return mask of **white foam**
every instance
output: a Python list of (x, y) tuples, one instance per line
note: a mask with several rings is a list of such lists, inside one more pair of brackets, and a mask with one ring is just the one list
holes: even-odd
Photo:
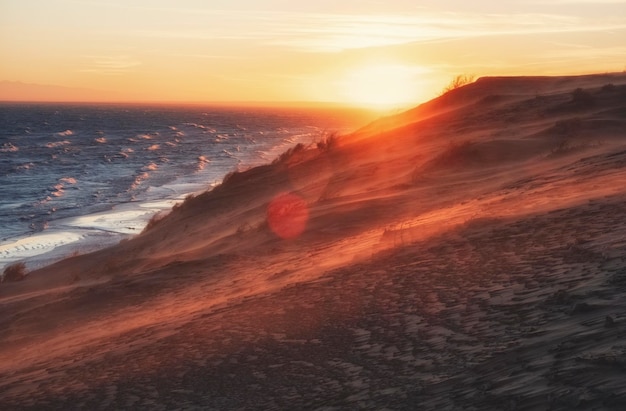
[[(219, 183), (219, 181), (215, 181), (209, 184), (206, 183), (206, 179), (202, 178), (201, 181), (203, 182), (194, 182), (186, 181), (176, 182), (164, 185), (158, 188), (164, 190), (168, 190), (170, 194), (169, 197), (177, 200), (184, 199), (187, 195), (192, 194), (198, 194), (205, 191)], [(148, 193), (154, 195), (157, 191), (156, 187), (154, 190), (149, 189)]]
[(46, 232), (37, 234), (0, 245), (0, 266), (8, 265), (13, 262), (18, 261), (47, 253), (59, 247), (77, 242), (84, 238), (84, 236), (76, 232), (62, 231), (64, 232)]
[(165, 199), (167, 200), (158, 201), (154, 201), (146, 203), (143, 203), (139, 204), (140, 207), (145, 209), (146, 208), (148, 209), (161, 211), (162, 210), (168, 210), (170, 209), (180, 201)]
[(134, 209), (115, 211), (110, 211), (70, 218), (55, 222), (55, 226), (57, 225), (69, 228), (76, 228), (88, 230), (98, 230), (112, 233), (123, 234), (138, 234), (145, 226), (148, 220), (159, 210), (138, 208)]
[(169, 209), (179, 201), (172, 199), (166, 199), (150, 202), (122, 204), (112, 210), (53, 221), (45, 232), (22, 238), (9, 240), (0, 246), (0, 269), (14, 262), (25, 260), (30, 268), (45, 265), (66, 257), (76, 250), (91, 251), (113, 244), (125, 237), (138, 234), (142, 231), (152, 216), (161, 211)]

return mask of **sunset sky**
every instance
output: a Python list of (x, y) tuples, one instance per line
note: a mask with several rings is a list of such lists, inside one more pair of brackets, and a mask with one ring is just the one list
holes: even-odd
[[(545, 75), (624, 71), (626, 67), (626, 1), (608, 0), (426, 0), (383, 0), (377, 1), (331, 0), (297, 1), (275, 0), (0, 0), (0, 92), (0, 100), (21, 98), (5, 90), (34, 89), (13, 82), (84, 89), (53, 89), (59, 99), (139, 101), (318, 101), (371, 104), (389, 107), (408, 106), (435, 97), (455, 74), (494, 75)], [(23, 99), (32, 99), (34, 94), (22, 94)]]

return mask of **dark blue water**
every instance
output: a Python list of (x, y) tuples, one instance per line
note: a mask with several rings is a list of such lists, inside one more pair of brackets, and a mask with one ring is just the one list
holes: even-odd
[(110, 210), (122, 204), (180, 197), (190, 192), (209, 187), (235, 168), (255, 165), (271, 161), (275, 156), (297, 142), (313, 142), (326, 132), (352, 130), (371, 118), (371, 114), (364, 111), (341, 109), (224, 108), (194, 106), (77, 105), (67, 104), (16, 104), (2, 103), (0, 107), (0, 244), (9, 244), (17, 239), (43, 232), (58, 220)]

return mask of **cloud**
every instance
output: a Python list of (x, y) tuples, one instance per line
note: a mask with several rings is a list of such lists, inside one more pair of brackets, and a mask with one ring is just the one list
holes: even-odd
[(426, 10), (418, 10), (411, 14), (360, 14), (312, 13), (273, 11), (239, 11), (199, 10), (193, 15), (190, 10), (183, 11), (186, 17), (179, 26), (165, 28), (150, 28), (134, 30), (134, 36), (180, 40), (221, 41), (244, 41), (258, 46), (286, 48), (306, 52), (335, 52), (352, 49), (387, 46), (442, 39), (490, 35), (568, 32), (582, 32), (594, 30), (626, 29), (626, 18), (618, 17), (611, 21), (596, 21), (580, 16), (560, 14), (528, 13), (493, 14), (462, 12), (438, 12)]
[(117, 56), (83, 56), (89, 61), (85, 67), (79, 70), (80, 72), (93, 73), (104, 75), (121, 75), (133, 71), (133, 69), (141, 65), (141, 62), (129, 56), (121, 55)]
[(554, 49), (546, 51), (539, 55), (539, 57), (550, 59), (566, 59), (571, 61), (575, 61), (584, 59), (591, 60), (595, 60), (599, 59), (606, 60), (613, 58), (622, 62), (625, 55), (626, 57), (626, 46), (622, 47), (611, 47), (599, 48), (588, 46), (573, 46), (568, 48), (558, 47)]
[[(551, 5), (567, 5), (571, 4), (588, 5), (601, 5), (603, 4), (608, 5), (615, 4), (619, 4), (623, 5), (625, 0), (551, 0)], [(532, 4), (536, 4), (545, 5), (545, 1), (537, 0), (529, 3)]]

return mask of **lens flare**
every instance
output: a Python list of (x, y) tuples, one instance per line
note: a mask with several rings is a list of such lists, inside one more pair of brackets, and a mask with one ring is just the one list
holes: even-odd
[(284, 239), (292, 239), (296, 238), (302, 234), (306, 227), (309, 215), (308, 208), (306, 202), (296, 194), (290, 193), (283, 193), (275, 197), (270, 203), (267, 209), (267, 219), (270, 229), (278, 236)]

